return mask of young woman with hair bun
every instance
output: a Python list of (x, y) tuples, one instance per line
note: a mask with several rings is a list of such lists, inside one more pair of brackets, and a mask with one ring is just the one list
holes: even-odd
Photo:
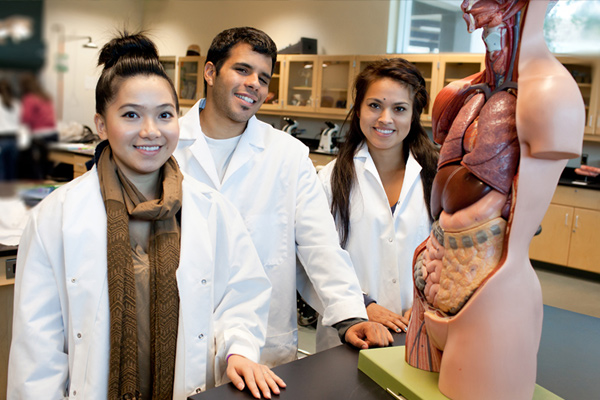
[(104, 67), (96, 88), (96, 129), (103, 142), (97, 147), (94, 167), (89, 172), (53, 192), (34, 209), (20, 242), (15, 287), (13, 335), (9, 364), (8, 395), (10, 399), (54, 398), (107, 399), (183, 399), (229, 378), (241, 391), (246, 385), (255, 397), (276, 395), (285, 384), (265, 366), (257, 364), (265, 336), (271, 287), (239, 213), (219, 193), (183, 174), (172, 156), (179, 137), (178, 115), (179, 107), (175, 88), (159, 62), (156, 47), (144, 34), (124, 34), (104, 45), (98, 61)]

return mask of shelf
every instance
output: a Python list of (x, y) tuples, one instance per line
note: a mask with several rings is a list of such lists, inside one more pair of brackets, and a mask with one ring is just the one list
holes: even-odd
[(314, 88), (311, 87), (303, 86), (295, 86), (291, 88), (294, 90), (306, 90), (310, 91)]
[(600, 135), (586, 134), (584, 134), (584, 138), (583, 139), (584, 141), (593, 142), (600, 142)]

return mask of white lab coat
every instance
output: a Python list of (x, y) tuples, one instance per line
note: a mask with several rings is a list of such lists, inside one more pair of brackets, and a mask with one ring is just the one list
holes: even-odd
[[(33, 210), (19, 246), (15, 286), (13, 336), (9, 363), (8, 398), (13, 399), (99, 399), (107, 399), (109, 365), (110, 321), (107, 279), (106, 214), (100, 191), (97, 171), (95, 166), (91, 171), (55, 191)], [(265, 336), (270, 292), (270, 286), (243, 222), (231, 204), (219, 194), (189, 177), (183, 177), (180, 264), (176, 273), (180, 300), (180, 308), (173, 398), (179, 400), (212, 386), (221, 379), (226, 363), (226, 354), (237, 353), (257, 362)]]
[[(358, 281), (353, 271), (348, 254), (340, 247), (334, 224), (325, 195), (309, 156), (308, 148), (294, 138), (252, 116), (235, 150), (221, 184), (212, 156), (200, 127), (199, 108), (204, 108), (204, 98), (191, 108), (180, 120), (181, 133), (178, 148), (174, 154), (182, 169), (197, 179), (220, 191), (237, 207), (245, 222), (273, 288), (266, 343), (261, 355), (261, 362), (272, 367), (295, 359), (297, 350), (296, 253), (308, 276), (316, 289), (317, 299), (308, 295), (305, 299), (323, 313), (324, 324), (330, 325), (349, 318), (367, 318)], [(297, 288), (304, 297), (304, 284)]]
[[(413, 296), (412, 263), (414, 252), (417, 246), (429, 236), (431, 229), (430, 218), (424, 198), (422, 182), (420, 177), (421, 167), (411, 153), (408, 158), (399, 200), (392, 214), (383, 185), (367, 146), (363, 144), (357, 151), (354, 157), (354, 163), (356, 174), (356, 183), (351, 194), (350, 211), (350, 230), (346, 248), (349, 253), (363, 292), (376, 300), (378, 304), (400, 315), (412, 307)], [(317, 350), (321, 351), (340, 343), (336, 330), (319, 325), (317, 331)], [(322, 169), (319, 174), (330, 203), (332, 198), (331, 189), (331, 175), (335, 163), (335, 159)]]

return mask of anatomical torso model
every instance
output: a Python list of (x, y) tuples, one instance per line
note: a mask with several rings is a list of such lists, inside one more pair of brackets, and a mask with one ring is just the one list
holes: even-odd
[(415, 299), (406, 341), (406, 357), (409, 364), (421, 369), (440, 372), (439, 385), (441, 392), (452, 399), (531, 399), (535, 387), (537, 353), (542, 328), (542, 305), (540, 284), (528, 258), (529, 244), (545, 213), (567, 159), (578, 157), (581, 151), (585, 118), (583, 101), (575, 82), (564, 67), (554, 58), (545, 45), (542, 29), (548, 0), (465, 0), (461, 7), (470, 32), (481, 27), (487, 51), (485, 71), (450, 84), (439, 93), (434, 104), (432, 129), (435, 141), (442, 145), (437, 175), (433, 184), (431, 206), (435, 222), (430, 238), (416, 250), (414, 264)]

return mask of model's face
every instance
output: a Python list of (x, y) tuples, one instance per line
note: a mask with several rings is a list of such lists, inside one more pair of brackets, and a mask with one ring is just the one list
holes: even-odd
[(217, 75), (215, 67), (212, 63), (207, 63), (205, 67), (205, 77), (208, 87), (208, 100), (216, 107), (212, 110), (234, 122), (245, 124), (259, 109), (268, 94), (268, 88), (271, 77), (272, 67), (272, 61), (270, 57), (253, 51), (250, 45), (245, 43), (236, 44), (231, 50), (229, 58), (225, 61)]
[(368, 88), (360, 108), (359, 116), (361, 129), (367, 141), (370, 152), (383, 151), (401, 151), (403, 141), (407, 136), (410, 130), (413, 110), (413, 96), (407, 87), (389, 78), (385, 78), (373, 81)]
[(160, 169), (173, 153), (179, 137), (179, 128), (175, 100), (169, 83), (161, 77), (139, 75), (124, 80), (118, 85), (119, 89), (112, 103), (107, 106), (104, 117), (96, 113), (95, 119), (97, 130), (100, 137), (109, 141), (115, 161), (123, 173), (134, 183), (142, 176), (153, 175), (157, 177)]

